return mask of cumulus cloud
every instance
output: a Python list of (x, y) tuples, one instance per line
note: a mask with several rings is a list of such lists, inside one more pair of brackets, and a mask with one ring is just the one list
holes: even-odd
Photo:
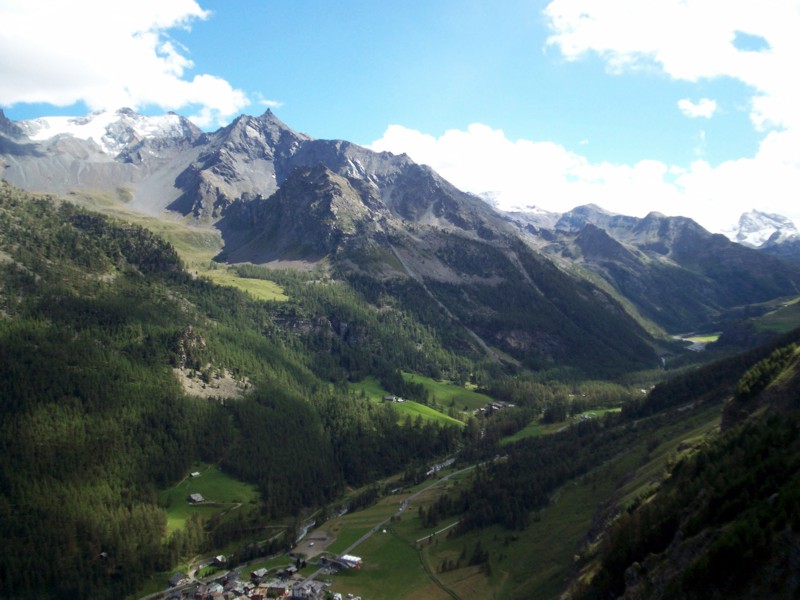
[(717, 110), (717, 105), (716, 101), (706, 98), (702, 98), (696, 104), (689, 99), (682, 99), (677, 102), (679, 108), (684, 115), (690, 118), (711, 118)]
[[(577, 60), (592, 52), (603, 58), (612, 72), (634, 69), (648, 69), (660, 71), (677, 80), (688, 81), (726, 77), (737, 79), (754, 89), (750, 118), (760, 128), (798, 126), (800, 122), (800, 92), (796, 72), (796, 58), (800, 53), (800, 0), (766, 0), (757, 3), (746, 0), (661, 0), (657, 2), (642, 2), (638, 0), (555, 0), (546, 7), (544, 12), (552, 32), (547, 45), (557, 47), (567, 60)], [(762, 49), (753, 51), (736, 41), (744, 36), (763, 40)]]
[[(611, 72), (643, 69), (661, 72), (676, 80), (690, 82), (725, 77), (740, 81), (751, 88), (750, 115), (753, 125), (763, 136), (757, 154), (713, 166), (698, 160), (672, 184), (688, 206), (704, 212), (707, 225), (741, 211), (748, 205), (766, 207), (798, 220), (796, 192), (800, 178), (800, 78), (797, 74), (796, 57), (800, 55), (800, 0), (766, 0), (756, 3), (745, 0), (661, 0), (657, 3), (632, 0), (552, 0), (544, 12), (552, 33), (547, 44), (558, 49), (567, 60), (577, 60), (591, 53), (601, 56)], [(687, 116), (709, 118), (716, 111), (716, 104), (705, 98), (696, 103), (684, 98), (677, 105)]]
[(613, 212), (641, 217), (654, 210), (670, 215), (689, 215), (711, 231), (721, 231), (737, 221), (740, 215), (756, 206), (764, 210), (780, 213), (800, 223), (800, 209), (796, 201), (796, 190), (800, 189), (800, 140), (789, 141), (785, 133), (772, 132), (765, 139), (755, 157), (728, 161), (714, 167), (702, 159), (684, 167), (653, 160), (643, 160), (631, 165), (604, 162), (592, 163), (585, 157), (558, 144), (545, 141), (509, 140), (503, 131), (480, 124), (472, 124), (465, 130), (449, 130), (437, 137), (397, 125), (388, 127), (382, 138), (369, 145), (374, 150), (408, 154), (413, 160), (430, 166), (462, 190), (478, 194), (490, 192), (501, 208), (509, 210), (534, 206), (556, 212), (564, 212), (582, 204), (595, 203)]
[[(704, 135), (701, 131), (696, 160), (689, 165), (673, 165), (646, 159), (631, 165), (591, 161), (575, 151), (547, 141), (509, 140), (502, 131), (474, 123), (465, 130), (448, 131), (437, 138), (394, 125), (372, 147), (376, 149), (408, 153), (414, 160), (428, 164), (459, 187), (474, 194), (491, 191), (504, 209), (533, 205), (560, 213), (591, 201), (617, 213), (642, 216), (653, 209), (669, 215), (689, 215), (711, 231), (720, 231), (737, 221), (740, 214), (755, 206), (800, 221), (797, 191), (800, 187), (800, 87), (795, 58), (800, 55), (800, 0), (661, 0), (655, 3), (638, 0), (552, 0), (543, 13), (552, 32), (546, 44), (572, 62), (593, 53), (603, 59), (610, 73), (645, 70), (665, 74), (676, 81), (691, 82), (727, 77), (743, 82), (751, 89), (750, 115), (754, 128), (763, 134), (756, 154), (713, 165), (702, 159)], [(687, 98), (678, 101), (678, 108), (689, 117), (711, 118), (717, 110), (716, 101), (706, 98), (695, 102)]]
[(254, 96), (256, 103), (261, 106), (265, 106), (269, 108), (279, 108), (285, 104), (281, 101), (265, 98), (261, 93), (255, 93)]
[(200, 126), (210, 126), (224, 122), (250, 103), (246, 95), (222, 78), (209, 74), (190, 75), (193, 65), (188, 50), (169, 38), (168, 32), (176, 28), (189, 28), (192, 23), (209, 17), (209, 12), (201, 9), (194, 0), (140, 0), (136, 2), (119, 3), (102, 0), (74, 0), (70, 2), (47, 2), (40, 0), (3, 0), (0, 4), (0, 19), (4, 23), (0, 40), (0, 105), (41, 102), (64, 106), (83, 101), (93, 110), (154, 105), (167, 110), (190, 108), (198, 111), (194, 118)]

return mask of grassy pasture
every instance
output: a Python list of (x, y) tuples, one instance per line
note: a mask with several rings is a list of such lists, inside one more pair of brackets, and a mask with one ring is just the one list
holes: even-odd
[(795, 298), (775, 310), (770, 312), (755, 320), (756, 326), (761, 329), (771, 331), (778, 333), (785, 333), (799, 326), (800, 326), (800, 298)]
[[(420, 416), (427, 421), (436, 421), (443, 425), (456, 425), (463, 426), (462, 422), (447, 415), (431, 407), (412, 401), (406, 401), (401, 403), (393, 403), (392, 406), (396, 409), (400, 416), (400, 422), (404, 421), (408, 415), (413, 420)], [(374, 377), (370, 376), (359, 382), (350, 384), (351, 389), (358, 393), (364, 392), (371, 401), (378, 403), (383, 402), (383, 398), (390, 394), (380, 386), (380, 384)]]
[[(163, 491), (159, 495), (160, 502), (167, 512), (168, 518), (168, 533), (183, 527), (187, 519), (195, 513), (207, 518), (222, 511), (231, 509), (241, 504), (245, 504), (258, 499), (259, 495), (255, 487), (232, 478), (212, 465), (197, 465), (191, 470), (201, 472), (199, 477), (188, 476), (173, 487)], [(205, 503), (194, 505), (188, 502), (188, 496), (194, 493), (200, 493), (205, 499)]]
[(553, 434), (578, 421), (583, 418), (599, 418), (609, 413), (620, 412), (622, 408), (611, 408), (607, 409), (597, 409), (589, 410), (573, 416), (566, 421), (558, 423), (550, 423), (548, 424), (540, 423), (538, 419), (533, 421), (523, 429), (510, 436), (503, 438), (500, 442), (501, 445), (505, 445), (530, 437), (535, 437)]
[[(284, 301), (288, 299), (281, 287), (272, 281), (257, 279), (241, 278), (227, 267), (213, 263), (213, 258), (223, 249), (223, 241), (218, 230), (211, 227), (190, 224), (183, 220), (166, 216), (159, 218), (131, 210), (118, 198), (106, 193), (74, 193), (69, 195), (70, 200), (84, 207), (146, 228), (173, 245), (183, 261), (188, 271), (198, 276), (206, 276), (217, 284), (235, 287), (250, 294), (256, 299), (270, 301)], [(120, 197), (124, 196), (124, 191), (120, 191)]]
[(276, 283), (265, 279), (245, 278), (241, 277), (234, 272), (227, 268), (218, 268), (214, 269), (206, 269), (201, 273), (209, 278), (216, 284), (235, 287), (248, 293), (256, 299), (268, 301), (287, 301), (289, 297), (285, 295), (283, 288)]
[[(354, 549), (352, 553), (362, 557), (365, 561), (361, 569), (343, 571), (333, 577), (333, 591), (345, 594), (350, 593), (368, 598), (444, 600), (450, 596), (440, 588), (428, 574), (416, 548), (415, 540), (434, 531), (421, 528), (417, 515), (418, 506), (430, 504), (446, 489), (452, 490), (459, 484), (449, 480), (435, 485), (413, 500), (398, 518), (391, 521)], [(413, 491), (431, 486), (433, 482), (429, 480), (404, 493), (385, 497), (374, 506), (330, 521), (322, 525), (322, 529), (338, 537), (327, 549), (330, 553), (342, 553), (371, 528), (396, 514), (402, 503)]]
[(458, 411), (465, 408), (469, 411), (484, 407), (493, 400), (486, 395), (452, 383), (448, 381), (439, 381), (419, 375), (410, 373), (402, 373), (405, 379), (414, 383), (422, 384), (430, 395), (431, 403), (444, 407), (448, 407), (452, 404)]
[(436, 586), (426, 575), (415, 548), (399, 538), (387, 529), (387, 533), (377, 533), (359, 546), (357, 554), (366, 558), (360, 570), (346, 570), (335, 576), (332, 590), (344, 594), (350, 593), (366, 598), (443, 600), (451, 597)]

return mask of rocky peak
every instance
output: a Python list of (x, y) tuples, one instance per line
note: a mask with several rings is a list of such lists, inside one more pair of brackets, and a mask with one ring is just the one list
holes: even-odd
[(21, 137), (25, 135), (21, 128), (12, 121), (7, 118), (2, 108), (0, 108), (0, 134), (2, 134), (13, 137)]
[(586, 257), (597, 260), (611, 260), (626, 261), (631, 260), (632, 253), (619, 242), (609, 235), (605, 230), (590, 223), (588, 223), (575, 238), (575, 243)]
[(733, 241), (752, 248), (762, 248), (781, 243), (789, 239), (800, 237), (800, 232), (791, 220), (781, 215), (757, 210), (753, 210), (742, 214), (736, 226), (724, 232), (727, 237)]

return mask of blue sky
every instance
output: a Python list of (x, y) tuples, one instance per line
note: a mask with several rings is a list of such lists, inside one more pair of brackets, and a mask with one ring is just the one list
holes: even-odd
[(0, 0), (0, 103), (9, 118), (18, 120), (56, 114), (76, 114), (124, 105), (152, 114), (174, 109), (212, 130), (242, 113), (258, 115), (269, 106), (288, 126), (318, 138), (346, 139), (381, 150), (409, 153), (469, 192), (492, 192), (503, 207), (532, 206), (560, 212), (591, 201), (615, 212), (643, 216), (652, 210), (691, 216), (710, 229), (720, 230), (752, 208), (785, 214), (800, 224), (800, 81), (795, 63), (800, 51), (800, 0), (509, 0), (408, 0), (402, 2), (295, 0), (144, 0), (134, 3), (75, 0), (62, 6), (38, 0)]

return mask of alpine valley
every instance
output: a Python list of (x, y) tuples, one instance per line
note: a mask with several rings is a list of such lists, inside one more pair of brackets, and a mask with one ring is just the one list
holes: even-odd
[[(794, 597), (800, 590), (795, 564), (800, 548), (800, 375), (797, 232), (779, 216), (749, 212), (729, 239), (683, 217), (616, 215), (590, 203), (563, 214), (499, 211), (402, 154), (378, 153), (345, 141), (313, 139), (288, 127), (269, 111), (205, 133), (177, 114), (145, 116), (124, 109), (76, 118), (59, 117), (13, 122), (0, 111), (0, 474), (0, 597), (127, 598), (158, 592), (165, 597), (328, 596), (349, 593), (367, 598), (709, 598)], [(300, 570), (287, 580), (263, 576), (290, 561)], [(353, 551), (364, 560), (359, 571), (346, 569)]]

